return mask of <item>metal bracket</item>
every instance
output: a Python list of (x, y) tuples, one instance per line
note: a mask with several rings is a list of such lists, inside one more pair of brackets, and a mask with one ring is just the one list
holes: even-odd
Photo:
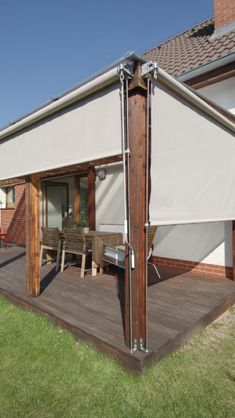
[(149, 353), (149, 350), (145, 347), (144, 346), (143, 339), (140, 339), (140, 351), (142, 351), (146, 353)]
[(128, 246), (130, 250), (131, 267), (131, 269), (135, 269), (135, 252), (133, 248), (129, 242), (127, 240), (126, 243)]
[(129, 64), (126, 62), (122, 63), (121, 63), (118, 68), (118, 72), (121, 79), (128, 78), (130, 79), (133, 78), (134, 75), (133, 70), (133, 66)]
[(134, 345), (132, 349), (130, 349), (130, 353), (133, 354), (136, 352), (137, 352), (138, 346), (137, 345), (137, 341), (138, 340), (134, 339)]
[(158, 66), (157, 62), (154, 62), (150, 61), (142, 65), (142, 77), (145, 78), (149, 76), (149, 75), (153, 75), (154, 79), (157, 79), (158, 70)]

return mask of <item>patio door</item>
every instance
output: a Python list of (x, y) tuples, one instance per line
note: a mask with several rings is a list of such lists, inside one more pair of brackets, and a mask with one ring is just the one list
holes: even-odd
[(57, 228), (61, 229), (65, 226), (68, 216), (68, 183), (54, 183), (46, 183), (46, 223), (47, 227)]

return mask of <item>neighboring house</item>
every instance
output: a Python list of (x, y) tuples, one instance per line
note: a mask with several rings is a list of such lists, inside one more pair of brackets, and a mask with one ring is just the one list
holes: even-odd
[[(145, 53), (143, 58), (159, 62), (159, 66), (169, 73), (198, 91), (231, 112), (235, 113), (235, 7), (230, 0), (215, 0), (214, 4), (215, 14), (214, 18), (206, 21), (174, 37)], [(154, 255), (157, 263), (177, 267), (182, 270), (198, 269), (208, 273), (216, 271), (222, 275), (232, 276), (232, 258), (231, 254), (232, 232), (231, 222), (218, 222), (218, 223), (159, 227), (158, 236), (156, 243)], [(24, 185), (15, 185), (15, 208), (2, 208), (2, 229), (9, 232), (9, 240), (18, 243), (24, 243), (24, 206), (22, 205), (24, 193)], [(49, 211), (45, 207), (45, 213)]]

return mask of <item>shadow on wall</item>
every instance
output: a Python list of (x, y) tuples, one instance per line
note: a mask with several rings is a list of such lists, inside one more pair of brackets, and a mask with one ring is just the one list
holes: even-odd
[(17, 203), (15, 210), (9, 225), (7, 229), (8, 239), (8, 241), (13, 243), (20, 244), (25, 244), (25, 190), (24, 190), (18, 202)]
[(232, 265), (232, 224), (229, 220), (228, 222), (221, 222), (197, 224), (169, 226), (163, 226), (158, 228), (155, 244), (154, 256), (165, 257), (182, 260), (189, 260), (198, 263), (214, 264), (217, 265), (231, 267)]

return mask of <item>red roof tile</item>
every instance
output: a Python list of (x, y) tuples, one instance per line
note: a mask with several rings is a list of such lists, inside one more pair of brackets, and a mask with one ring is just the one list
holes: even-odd
[(145, 59), (155, 61), (157, 61), (160, 67), (167, 71), (170, 75), (178, 76), (193, 69), (206, 64), (235, 52), (235, 30), (213, 38), (212, 35), (214, 31), (214, 19), (209, 19), (172, 38), (156, 47), (148, 51), (143, 55)]

